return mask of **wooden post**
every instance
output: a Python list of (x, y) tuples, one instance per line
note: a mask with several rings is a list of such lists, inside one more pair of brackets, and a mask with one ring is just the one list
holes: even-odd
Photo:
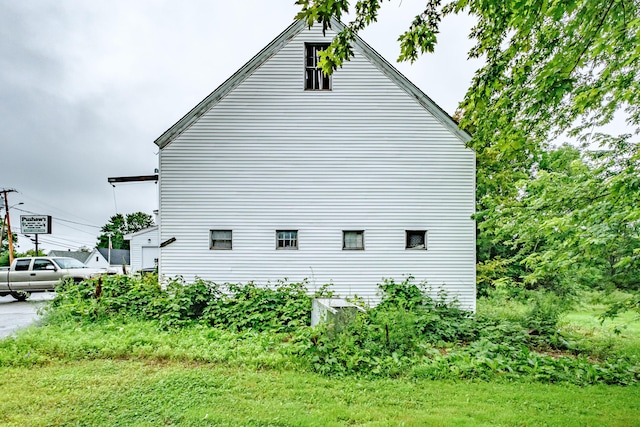
[(8, 192), (15, 192), (15, 190), (7, 190), (2, 190), (4, 197), (7, 225), (8, 238), (9, 248), (9, 262), (11, 266), (13, 259), (13, 244), (11, 227), (10, 220), (10, 216), (8, 198)]
[(2, 219), (2, 223), (0, 226), (0, 247), (2, 244), (4, 236), (5, 221), (5, 217), (3, 214)]

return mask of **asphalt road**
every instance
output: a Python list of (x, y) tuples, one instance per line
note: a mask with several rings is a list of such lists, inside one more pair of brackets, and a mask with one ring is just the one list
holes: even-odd
[(55, 293), (37, 293), (31, 295), (27, 301), (21, 302), (17, 301), (11, 296), (0, 297), (0, 339), (12, 334), (16, 331), (20, 329), (28, 326), (37, 320), (37, 310), (48, 300), (54, 297)]

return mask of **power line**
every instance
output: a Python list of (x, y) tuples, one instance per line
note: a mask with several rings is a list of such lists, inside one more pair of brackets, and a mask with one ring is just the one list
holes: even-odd
[[(23, 193), (19, 193), (23, 196), (36, 202), (36, 204), (39, 204), (63, 213), (69, 215), (69, 216), (78, 218), (84, 221), (90, 222), (89, 221), (74, 214), (63, 210), (58, 207), (54, 206), (42, 201), (35, 198), (27, 195)], [(91, 225), (87, 225), (89, 226), (94, 227), (96, 226)], [(86, 225), (88, 224), (84, 224), (82, 225)]]
[(93, 236), (97, 235), (93, 232), (91, 232), (79, 229), (79, 228), (72, 227), (68, 225), (64, 224), (57, 224), (60, 226), (73, 230), (89, 235)]
[[(101, 227), (99, 226), (89, 224), (81, 223), (76, 221), (68, 220), (57, 217), (52, 216), (52, 218), (58, 221), (60, 221), (70, 223), (94, 228), (101, 229)], [(38, 213), (31, 211), (26, 210), (17, 208), (13, 208), (19, 211), (36, 215), (38, 215)]]
[[(76, 221), (58, 217), (50, 216), (61, 226), (93, 237), (86, 240), (82, 237), (78, 237), (85, 241), (78, 241), (76, 236), (68, 238), (60, 237), (49, 235), (38, 235), (39, 241), (47, 245), (51, 245), (55, 247), (63, 247), (75, 249), (82, 247), (93, 247), (95, 238), (97, 233), (92, 232), (73, 227), (67, 224), (72, 224), (99, 230), (101, 227), (85, 222)], [(11, 207), (20, 212), (35, 215), (39, 215), (39, 213), (32, 211), (15, 207)], [(22, 196), (35, 201), (36, 205), (51, 206), (34, 198), (22, 194)], [(21, 229), (19, 232), (33, 242), (32, 233), (23, 233)], [(54, 210), (65, 212), (57, 207), (52, 207)], [(14, 190), (7, 190), (7, 192), (18, 192)], [(3, 189), (0, 194), (5, 194)], [(24, 242), (29, 244), (29, 241)]]
[(58, 238), (44, 237), (43, 238), (41, 234), (39, 238), (40, 243), (57, 246), (78, 248), (83, 246), (87, 247), (91, 247), (93, 245), (88, 243), (69, 240), (62, 238)]
[[(82, 242), (77, 240), (72, 237), (68, 238), (42, 234), (38, 235), (44, 239), (52, 241), (52, 243), (59, 243), (53, 241), (58, 241), (62, 243), (71, 243), (78, 244), (76, 243), (86, 244)], [(26, 234), (22, 234), (25, 236), (29, 236), (33, 235), (28, 233)]]
[(114, 203), (115, 212), (117, 215), (118, 211), (116, 197), (115, 186), (114, 184), (112, 187)]

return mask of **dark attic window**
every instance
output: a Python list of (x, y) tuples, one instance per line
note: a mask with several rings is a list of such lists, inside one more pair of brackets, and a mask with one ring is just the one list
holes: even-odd
[(331, 90), (331, 77), (324, 74), (318, 66), (319, 57), (318, 52), (327, 48), (329, 43), (319, 44), (305, 43), (305, 90)]
[(427, 249), (427, 230), (406, 230), (406, 249), (410, 249), (425, 250)]

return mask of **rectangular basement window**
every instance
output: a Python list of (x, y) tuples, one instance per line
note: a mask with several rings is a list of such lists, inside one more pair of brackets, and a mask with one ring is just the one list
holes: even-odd
[(357, 230), (353, 231), (343, 231), (343, 250), (364, 250), (364, 230)]
[(298, 230), (276, 230), (276, 249), (298, 249)]
[(406, 230), (406, 249), (427, 250), (427, 230)]
[(210, 230), (210, 250), (232, 250), (232, 230)]
[(319, 57), (318, 52), (325, 49), (330, 45), (327, 43), (317, 44), (305, 43), (305, 90), (331, 90), (331, 77), (324, 74), (318, 66)]

